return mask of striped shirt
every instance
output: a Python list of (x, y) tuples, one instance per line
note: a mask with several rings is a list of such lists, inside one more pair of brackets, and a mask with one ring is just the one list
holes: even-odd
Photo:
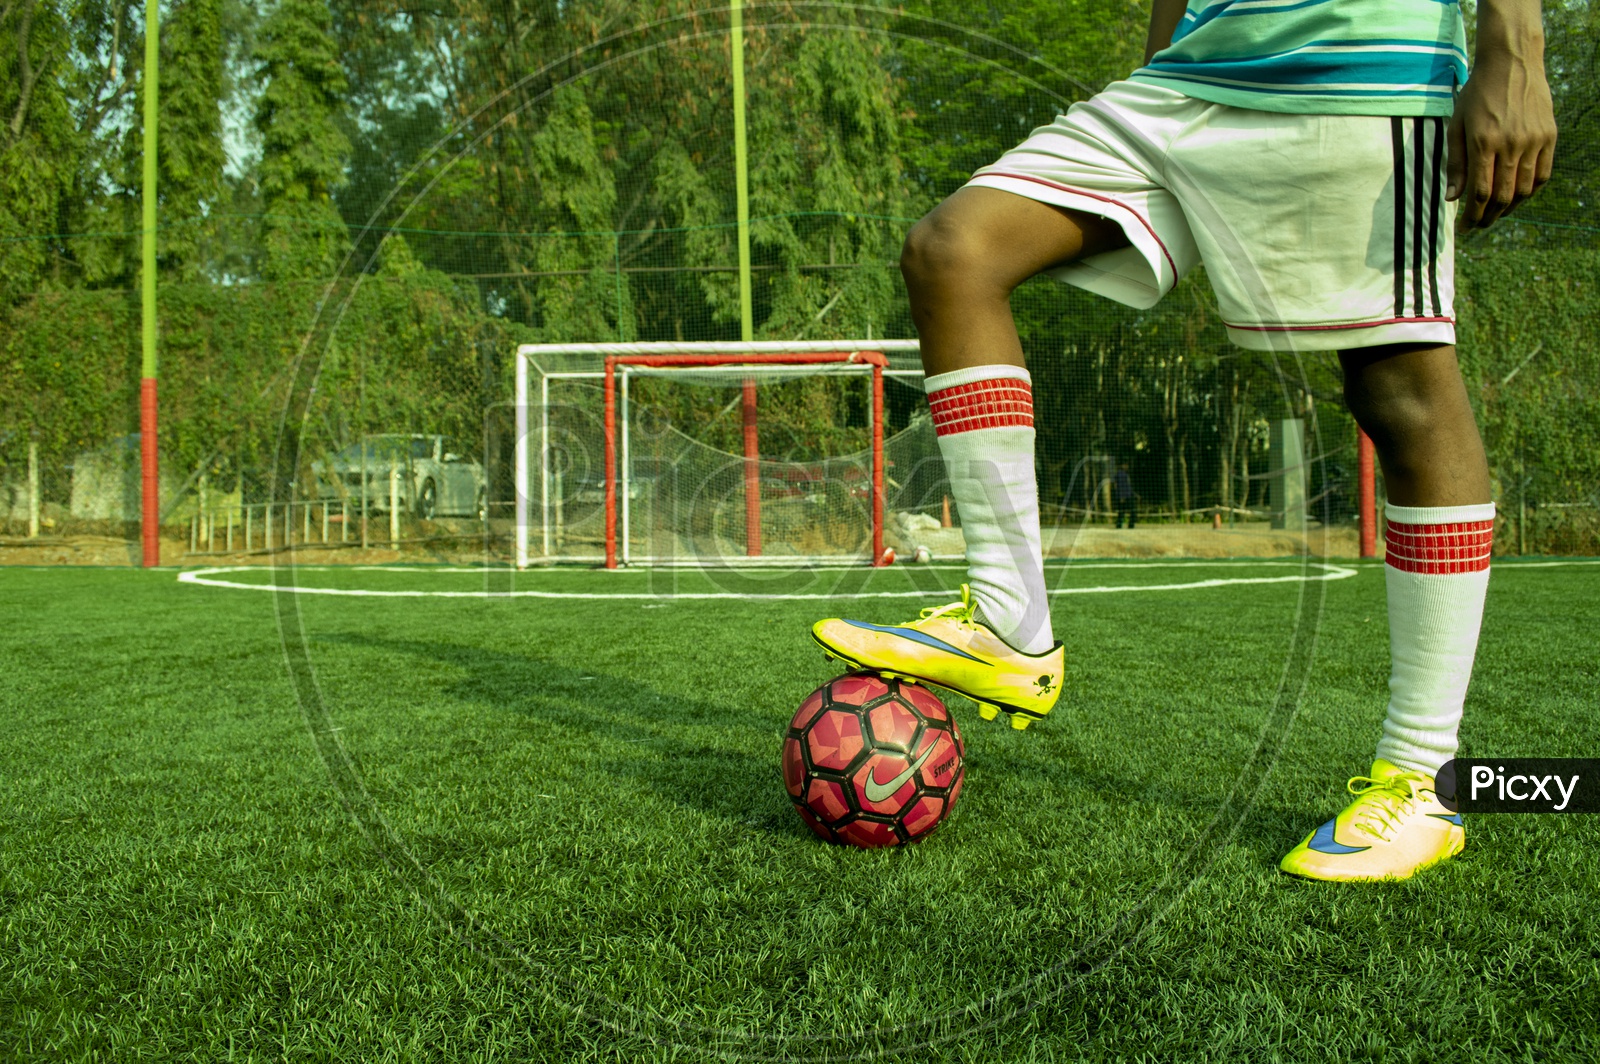
[(1170, 45), (1130, 77), (1134, 80), (1159, 83), (1195, 98), (1255, 110), (1316, 114), (1449, 116), (1457, 87), (1466, 81), (1465, 29), (1457, 0), (1191, 0)]

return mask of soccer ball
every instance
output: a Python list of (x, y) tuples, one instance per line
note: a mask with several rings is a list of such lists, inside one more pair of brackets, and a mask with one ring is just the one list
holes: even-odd
[(836, 678), (808, 695), (792, 719), (784, 740), (783, 777), (790, 797), (803, 820), (822, 838), (865, 848), (892, 846), (925, 838), (943, 821), (958, 800), (963, 780), (964, 741), (954, 719), (936, 696), (921, 686), (860, 671)]
[(932, 554), (929, 548), (923, 545), (918, 545), (915, 549), (913, 559), (916, 563), (925, 564), (932, 562)]

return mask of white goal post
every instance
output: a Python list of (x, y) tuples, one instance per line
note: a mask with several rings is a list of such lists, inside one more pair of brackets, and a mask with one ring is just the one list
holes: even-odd
[(711, 374), (720, 378), (737, 377), (743, 388), (744, 450), (742, 457), (745, 562), (759, 565), (762, 553), (760, 467), (755, 382), (764, 377), (782, 379), (810, 371), (855, 374), (870, 381), (871, 476), (870, 481), (871, 564), (882, 559), (884, 526), (883, 377), (920, 376), (920, 370), (892, 369), (887, 356), (917, 353), (916, 340), (586, 343), (525, 344), (517, 348), (515, 366), (515, 562), (520, 570), (533, 562), (532, 537), (536, 526), (542, 535), (538, 555), (546, 561), (563, 559), (559, 542), (563, 494), (560, 466), (552, 463), (551, 382), (581, 382), (601, 393), (597, 399), (603, 410), (603, 473), (590, 473), (585, 481), (591, 494), (604, 494), (604, 560), (607, 567), (671, 560), (663, 557), (633, 557), (630, 552), (629, 523), (638, 484), (630, 484), (629, 381), (634, 374)]

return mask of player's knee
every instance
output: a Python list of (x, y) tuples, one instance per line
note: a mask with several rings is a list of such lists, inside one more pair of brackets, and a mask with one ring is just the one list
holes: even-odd
[(1410, 392), (1392, 389), (1376, 389), (1360, 383), (1346, 380), (1345, 397), (1350, 412), (1360, 426), (1380, 448), (1402, 442), (1408, 437), (1425, 428), (1427, 419), (1426, 405)]
[(1434, 440), (1473, 428), (1470, 409), (1460, 410), (1451, 396), (1439, 395), (1424, 387), (1391, 386), (1379, 389), (1346, 381), (1345, 395), (1348, 406), (1356, 421), (1383, 453), (1394, 459)]
[(982, 282), (988, 276), (991, 258), (981, 238), (974, 235), (968, 227), (956, 226), (930, 215), (915, 223), (904, 241), (900, 259), (900, 267), (913, 300), (920, 293), (935, 291), (952, 283), (968, 286)]

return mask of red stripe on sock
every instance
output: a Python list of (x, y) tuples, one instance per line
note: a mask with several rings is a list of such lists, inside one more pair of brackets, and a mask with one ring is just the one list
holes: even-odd
[(1473, 521), (1456, 523), (1422, 524), (1389, 523), (1386, 528), (1386, 563), (1404, 572), (1444, 575), (1485, 571), (1489, 568), (1492, 551), (1493, 521)]
[(1012, 378), (1003, 378), (975, 382), (932, 392), (928, 397), (936, 434), (941, 436), (980, 429), (1002, 427), (1033, 427), (1033, 409), (1031, 387), (1028, 382)]

